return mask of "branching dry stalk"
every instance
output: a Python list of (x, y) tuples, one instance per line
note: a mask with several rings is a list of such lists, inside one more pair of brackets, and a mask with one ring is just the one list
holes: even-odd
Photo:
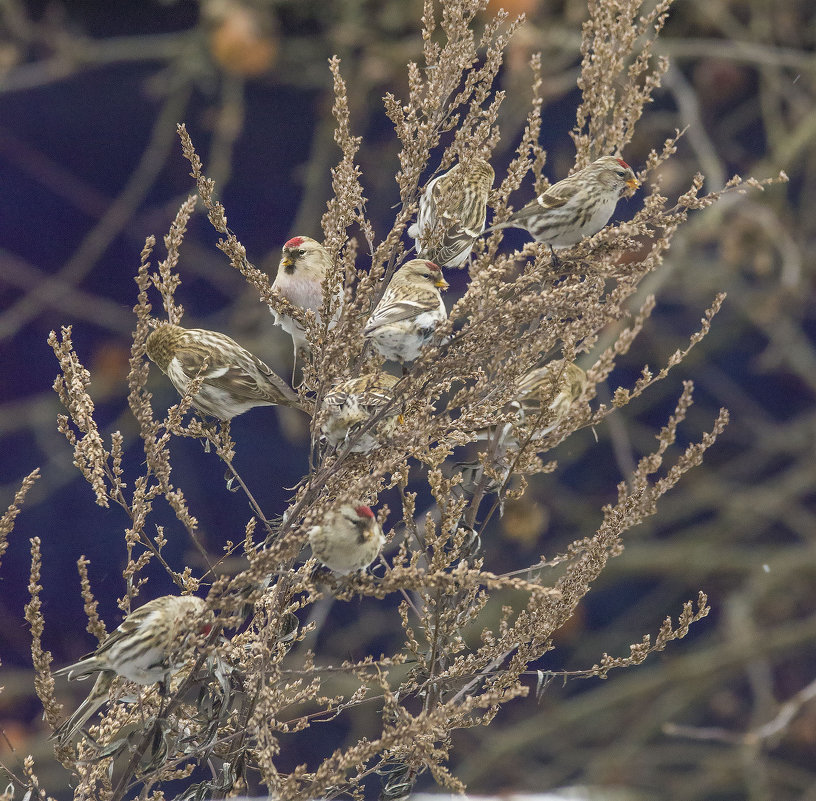
[[(409, 63), (406, 99), (387, 94), (383, 101), (399, 142), (399, 204), (390, 230), (378, 236), (366, 213), (365, 177), (356, 160), (363, 140), (356, 136), (339, 58), (330, 59), (339, 162), (332, 172), (332, 194), (321, 224), (334, 267), (325, 281), (322, 325), (271, 289), (270, 277), (250, 263), (183, 124), (178, 131), (199, 198), (220, 238), (218, 245), (262, 302), (306, 325), (312, 353), (298, 394), (312, 418), (313, 463), (285, 510), (262, 510), (232, 462), (241, 444), (196, 415), (192, 400), (203, 382), (203, 368), (178, 403), (157, 418), (150, 401), (145, 343), (157, 319), (148, 295), (158, 291), (161, 321), (181, 324), (179, 255), (196, 196), (183, 203), (164, 242), (168, 255), (152, 270), (153, 237), (145, 244), (136, 278), (138, 292), (128, 387), (145, 457), (141, 474), (125, 476), (121, 433), (104, 442), (88, 389), (90, 378), (72, 344), (70, 326), (48, 338), (61, 366), (54, 387), (67, 410), (58, 423), (99, 505), (124, 510), (126, 567), (122, 610), (128, 612), (146, 580), (145, 567), (156, 560), (183, 593), (206, 591), (224, 629), (200, 641), (198, 655), (167, 689), (115, 683), (113, 697), (138, 697), (136, 703), (111, 703), (75, 748), (59, 755), (74, 772), (78, 796), (117, 801), (139, 785), (144, 798), (175, 778), (189, 782), (179, 800), (232, 793), (254, 785), (286, 800), (362, 795), (366, 778), (379, 773), (385, 800), (403, 796), (423, 772), (453, 792), (463, 788), (448, 766), (454, 730), (489, 724), (504, 704), (529, 696), (537, 660), (554, 648), (553, 635), (569, 620), (611, 558), (624, 554), (627, 532), (657, 512), (659, 499), (699, 462), (728, 422), (725, 409), (702, 436), (666, 465), (693, 397), (688, 380), (652, 454), (643, 456), (594, 531), (576, 540), (564, 554), (548, 555), (524, 570), (496, 576), (486, 563), (479, 540), (494, 512), (523, 495), (529, 479), (558, 469), (548, 452), (579, 429), (597, 424), (666, 377), (707, 333), (726, 296), (717, 294), (695, 333), (654, 372), (646, 367), (633, 387), (613, 390), (611, 406), (592, 406), (596, 391), (647, 324), (657, 301), (649, 296), (634, 313), (629, 309), (644, 277), (661, 267), (676, 229), (726, 192), (762, 186), (736, 177), (719, 192), (701, 195), (702, 175), (678, 198), (663, 197), (653, 175), (674, 154), (678, 133), (652, 152), (638, 176), (645, 186), (642, 209), (626, 222), (609, 226), (564, 253), (557, 273), (546, 245), (532, 243), (509, 253), (498, 230), (476, 244), (466, 291), (451, 303), (449, 320), (395, 388), (393, 399), (337, 449), (319, 447), (320, 401), (335, 382), (383, 368), (383, 359), (365, 346), (361, 331), (395, 269), (406, 259), (405, 235), (425, 183), (456, 161), (491, 156), (500, 141), (498, 114), (504, 95), (493, 86), (517, 23), (502, 13), (476, 33), (485, 0), (425, 1), (423, 19), (423, 64)], [(601, 154), (622, 152), (669, 63), (652, 52), (672, 1), (593, 0), (583, 32), (580, 105), (573, 134), (578, 169)], [(253, 519), (236, 523), (247, 564), (236, 576), (219, 575), (172, 468), (172, 448), (176, 437), (199, 437), (215, 447), (200, 458), (223, 460), (252, 507)], [(298, 564), (310, 527), (346, 498), (374, 504), (381, 494), (398, 487), (403, 508), (387, 520), (396, 551), (383, 561), (384, 573), (327, 579), (314, 571), (314, 561)], [(404, 641), (392, 652), (327, 665), (302, 643), (311, 629), (303, 624), (316, 603), (327, 598), (385, 603)], [(512, 406), (526, 371), (557, 358), (592, 354), (587, 387), (555, 421), (546, 398), (523, 430)], [(373, 702), (382, 706), (381, 732), (284, 772), (279, 766), (289, 736)], [(531, 111), (513, 159), (489, 197), (494, 220), (507, 218), (511, 199), (531, 172), (536, 192), (543, 190), (546, 154), (539, 145), (543, 100), (540, 56), (533, 56)], [(676, 626), (667, 618), (656, 637), (631, 645), (629, 657), (602, 656), (588, 669), (559, 675), (605, 677), (611, 669), (634, 667), (686, 634), (709, 610), (702, 591), (695, 607), (686, 603)], [(25, 613), (32, 630), (36, 685), (50, 726), (60, 722), (48, 655), (40, 645), (44, 624), (39, 600), (40, 542), (32, 539), (31, 600)], [(208, 567), (203, 571), (167, 563), (164, 528), (149, 532), (150, 515), (163, 499)], [(480, 475), (470, 490), (449, 466), (485, 432)], [(89, 631), (101, 640), (106, 634), (92, 594), (93, 568), (82, 556), (79, 567)], [(355, 437), (377, 430), (395, 408), (400, 424), (371, 454), (354, 454)], [(0, 556), (22, 496), (37, 476), (34, 471), (0, 525)], [(593, 353), (602, 331), (628, 320), (611, 346)], [(416, 499), (421, 486), (432, 496), (434, 514), (416, 515)], [(330, 331), (336, 287), (343, 287), (343, 313)], [(498, 432), (512, 430), (518, 446), (508, 452)]]

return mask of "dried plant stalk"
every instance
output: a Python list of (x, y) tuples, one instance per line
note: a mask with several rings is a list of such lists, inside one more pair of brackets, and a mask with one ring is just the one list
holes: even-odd
[[(483, 0), (425, 1), (423, 20), (423, 66), (409, 63), (407, 100), (388, 94), (383, 101), (399, 142), (399, 204), (390, 230), (378, 237), (366, 213), (367, 199), (345, 81), (337, 57), (329, 60), (334, 92), (335, 142), (341, 150), (322, 227), (332, 266), (325, 279), (321, 323), (272, 289), (268, 276), (249, 262), (184, 125), (178, 127), (183, 152), (221, 249), (264, 304), (304, 325), (311, 348), (299, 395), (311, 418), (311, 467), (277, 518), (264, 513), (235, 467), (236, 445), (226, 422), (217, 427), (194, 412), (193, 399), (207, 377), (202, 367), (180, 399), (158, 420), (151, 405), (145, 344), (155, 321), (149, 295), (157, 290), (166, 322), (181, 323), (179, 253), (196, 197), (183, 203), (165, 240), (167, 256), (151, 273), (152, 236), (142, 252), (128, 384), (130, 408), (138, 423), (145, 459), (141, 474), (125, 476), (122, 437), (117, 431), (106, 451), (88, 391), (89, 376), (75, 352), (68, 327), (48, 338), (61, 364), (55, 388), (68, 412), (58, 422), (99, 505), (120, 507), (127, 513), (124, 611), (129, 611), (155, 559), (185, 594), (208, 588), (207, 607), (219, 614), (217, 630), (197, 642), (199, 649), (163, 690), (137, 688), (137, 703), (110, 703), (89, 740), (79, 743), (73, 768), (81, 791), (117, 801), (139, 785), (144, 798), (170, 780), (189, 780), (181, 799), (234, 794), (255, 780), (283, 799), (362, 795), (369, 776), (380, 775), (385, 800), (403, 797), (424, 772), (453, 792), (464, 788), (448, 767), (454, 730), (489, 724), (503, 705), (530, 695), (530, 667), (553, 647), (553, 635), (573, 614), (611, 558), (623, 554), (626, 532), (656, 513), (659, 499), (700, 461), (729, 421), (726, 411), (660, 475), (693, 399), (688, 380), (653, 452), (641, 458), (593, 533), (577, 538), (562, 555), (546, 555), (520, 573), (491, 573), (480, 540), (493, 516), (524, 493), (531, 479), (558, 469), (548, 452), (579, 429), (598, 423), (665, 378), (707, 333), (726, 296), (718, 293), (686, 347), (675, 350), (656, 374), (646, 367), (632, 388), (616, 388), (610, 405), (592, 407), (597, 385), (606, 380), (648, 322), (657, 300), (651, 296), (629, 311), (643, 278), (661, 266), (676, 231), (692, 211), (712, 204), (727, 192), (763, 186), (736, 177), (721, 191), (700, 196), (702, 176), (672, 203), (653, 183), (632, 220), (605, 228), (566, 251), (558, 265), (545, 245), (531, 242), (513, 253), (502, 247), (501, 229), (477, 244), (468, 269), (469, 283), (430, 343), (373, 413), (335, 449), (320, 441), (324, 399), (338, 382), (384, 369), (382, 357), (364, 344), (363, 329), (393, 273), (407, 257), (404, 234), (425, 184), (455, 161), (490, 157), (499, 142), (499, 111), (504, 95), (494, 88), (504, 50), (517, 26), (503, 12), (474, 32)], [(626, 146), (668, 63), (651, 55), (671, 0), (646, 5), (639, 0), (592, 1), (583, 34), (580, 86), (583, 96), (573, 134), (577, 167)], [(255, 517), (237, 522), (226, 552), (246, 559), (237, 575), (223, 575), (198, 538), (198, 523), (172, 473), (171, 448), (176, 437), (199, 437), (211, 450), (201, 458), (221, 459), (249, 501)], [(311, 529), (343, 502), (372, 503), (392, 489), (400, 510), (380, 509), (380, 521), (390, 521), (391, 552), (374, 571), (341, 579), (316, 572), (314, 560), (298, 563)], [(326, 665), (311, 647), (321, 602), (331, 599), (381, 605), (403, 639), (393, 651)], [(382, 709), (380, 732), (282, 772), (280, 755), (290, 736), (373, 703)], [(536, 191), (543, 191), (546, 153), (539, 144), (543, 106), (541, 58), (534, 55), (531, 104), (521, 142), (489, 202), (497, 221), (510, 215), (509, 197), (532, 171)], [(695, 607), (686, 603), (676, 626), (667, 618), (656, 636), (632, 645), (628, 657), (601, 656), (595, 665), (564, 675), (605, 677), (611, 669), (633, 667), (687, 633), (709, 610), (702, 592)], [(40, 647), (39, 541), (32, 541), (31, 601), (27, 607), (39, 693), (52, 726), (60, 715), (49, 671), (50, 656)], [(170, 565), (164, 557), (165, 528), (147, 534), (154, 505), (167, 502), (207, 569)], [(619, 332), (595, 359), (576, 395), (563, 402), (555, 375), (597, 345), (601, 332), (615, 326)], [(531, 368), (546, 365), (554, 372), (541, 387), (537, 410), (524, 409), (520, 394)], [(104, 639), (84, 557), (78, 562), (89, 631)], [(674, 153), (679, 132), (650, 154), (638, 177), (644, 182)], [(354, 447), (364, 435), (378, 437), (378, 447), (362, 454)], [(466, 471), (457, 455), (465, 448), (481, 451)], [(433, 502), (425, 514), (416, 513), (420, 488)], [(138, 721), (137, 734), (125, 738), (121, 729)], [(116, 684), (113, 697), (131, 697)]]

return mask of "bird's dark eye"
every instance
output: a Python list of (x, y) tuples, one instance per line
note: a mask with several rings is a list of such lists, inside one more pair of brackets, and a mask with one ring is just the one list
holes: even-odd
[(627, 175), (626, 171), (622, 170), (617, 170), (616, 173), (618, 177), (623, 178)]
[(296, 259), (303, 255), (304, 250), (300, 249), (290, 249), (289, 253), (292, 257)]

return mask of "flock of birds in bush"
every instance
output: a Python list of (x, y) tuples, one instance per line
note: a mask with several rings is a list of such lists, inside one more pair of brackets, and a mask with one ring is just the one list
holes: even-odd
[[(475, 242), (484, 233), (503, 227), (522, 228), (552, 249), (570, 247), (607, 225), (622, 194), (639, 186), (632, 168), (617, 156), (605, 156), (550, 187), (503, 222), (485, 229), (488, 196), (494, 180), (494, 169), (482, 158), (459, 163), (429, 182), (421, 198), (416, 221), (409, 229), (418, 257), (405, 262), (394, 274), (361, 333), (385, 359), (403, 367), (417, 359), (448, 314), (440, 291), (448, 287), (441, 268), (461, 267), (469, 258)], [(302, 408), (298, 393), (262, 361), (225, 334), (160, 322), (147, 338), (146, 354), (167, 376), (181, 395), (186, 395), (193, 380), (198, 384), (191, 403), (199, 412), (224, 422), (256, 406), (281, 405)], [(162, 596), (132, 611), (92, 654), (58, 672), (72, 678), (98, 677), (87, 699), (52, 735), (61, 743), (69, 741), (107, 700), (109, 687), (116, 675), (146, 686), (168, 679), (178, 661), (182, 643), (190, 633), (206, 634), (213, 622), (203, 600), (192, 596)], [(350, 452), (368, 453), (398, 425), (399, 410), (393, 403), (376, 425), (352, 437), (373, 415), (390, 403), (398, 377), (381, 370), (339, 382), (323, 396), (321, 433), (332, 448), (350, 442)], [(308, 531), (313, 556), (334, 572), (344, 576), (369, 567), (384, 545), (385, 536), (370, 507), (356, 502), (339, 505)], [(332, 265), (328, 251), (318, 242), (304, 235), (286, 241), (273, 287), (296, 308), (313, 312), (319, 322), (326, 276)], [(580, 367), (562, 359), (529, 371), (519, 383), (518, 409), (546, 401), (554, 419), (560, 419), (582, 393), (587, 379)], [(309, 352), (305, 328), (292, 318), (270, 309), (277, 323), (293, 339), (295, 362)]]

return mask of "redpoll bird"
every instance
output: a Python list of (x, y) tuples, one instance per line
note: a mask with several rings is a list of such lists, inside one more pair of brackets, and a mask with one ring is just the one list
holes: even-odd
[(568, 247), (576, 244), (584, 237), (597, 233), (608, 223), (622, 194), (627, 188), (633, 190), (640, 186), (631, 167), (620, 158), (605, 156), (549, 187), (545, 192), (513, 214), (504, 222), (493, 225), (489, 230), (511, 227), (526, 229), (536, 241), (545, 242), (554, 248)]
[(90, 693), (74, 713), (55, 730), (52, 736), (62, 742), (68, 741), (107, 700), (109, 689), (114, 679), (119, 676), (142, 685), (149, 685), (166, 680), (177, 669), (183, 666), (189, 633), (208, 634), (212, 625), (212, 616), (202, 599), (191, 596), (163, 596), (147, 603), (130, 613), (116, 630), (109, 635), (94, 652), (75, 663), (57, 671), (55, 675), (67, 675), (69, 679), (84, 679), (94, 674), (99, 674)]
[(546, 403), (550, 414), (546, 415), (549, 424), (541, 433), (548, 433), (568, 414), (572, 405), (582, 394), (588, 383), (586, 372), (574, 363), (559, 358), (543, 366), (530, 371), (520, 380), (518, 400), (528, 422), (534, 422), (536, 414), (540, 413), (542, 403)]
[[(547, 365), (529, 370), (520, 380), (518, 393), (512, 407), (518, 410), (517, 424), (528, 428), (533, 425), (537, 434), (542, 435), (549, 433), (566, 417), (575, 401), (581, 396), (588, 383), (585, 371), (573, 363), (562, 359), (550, 361)], [(509, 433), (512, 426), (508, 423), (501, 436), (507, 448), (515, 447), (518, 443)], [(488, 437), (480, 435), (480, 439)]]
[[(322, 286), (325, 278), (332, 265), (328, 251), (317, 240), (304, 236), (297, 236), (290, 239), (283, 245), (282, 256), (272, 288), (279, 291), (288, 301), (298, 308), (315, 312), (319, 321), (319, 312), (323, 302)], [(305, 330), (302, 325), (289, 316), (280, 314), (270, 307), (275, 323), (292, 337), (296, 356), (302, 351), (308, 351), (308, 343)]]
[(347, 439), (354, 440), (350, 452), (367, 453), (377, 446), (379, 441), (378, 435), (388, 437), (398, 425), (399, 410), (394, 404), (385, 412), (381, 421), (359, 435), (355, 434), (355, 430), (361, 426), (393, 399), (393, 388), (399, 379), (389, 374), (377, 372), (341, 382), (325, 395), (322, 408), (327, 411), (327, 416), (320, 429), (331, 445), (336, 447)]
[(462, 462), (455, 464), (452, 472), (462, 472), (461, 488), (471, 495), (481, 482), (486, 491), (493, 492), (506, 481), (510, 471), (510, 457), (518, 453), (520, 440), (537, 444), (537, 440), (549, 434), (567, 415), (575, 402), (583, 393), (588, 383), (585, 371), (573, 363), (560, 358), (544, 366), (531, 370), (520, 379), (518, 393), (511, 407), (516, 413), (514, 422), (505, 422), (501, 428), (494, 426), (478, 431), (478, 440), (490, 440), (487, 462), (500, 477), (501, 481), (493, 479), (483, 482), (484, 461)]
[(383, 296), (368, 320), (364, 330), (364, 336), (371, 339), (377, 350), (386, 358), (402, 363), (415, 360), (423, 348), (430, 340), (437, 326), (447, 318), (447, 312), (439, 290), (448, 287), (440, 268), (432, 262), (414, 258), (402, 266), (393, 276)]
[(366, 568), (378, 555), (385, 541), (384, 534), (371, 509), (367, 506), (360, 504), (346, 504), (327, 514), (320, 524), (309, 529), (308, 536), (314, 556), (324, 565), (340, 575), (345, 575)]
[(184, 395), (191, 381), (200, 375), (203, 380), (192, 400), (194, 406), (202, 413), (226, 421), (256, 406), (269, 405), (283, 405), (300, 408), (300, 401), (296, 393), (263, 362), (225, 334), (201, 329), (187, 329), (171, 324), (162, 324), (147, 337), (146, 348), (147, 355), (169, 378), (180, 394)]
[(468, 259), (474, 243), (484, 230), (488, 195), (494, 180), (494, 170), (485, 160), (478, 158), (464, 164), (458, 163), (447, 172), (434, 178), (427, 186), (420, 201), (417, 221), (408, 229), (408, 235), (414, 238), (418, 255), (429, 259), (443, 267), (459, 267)]

